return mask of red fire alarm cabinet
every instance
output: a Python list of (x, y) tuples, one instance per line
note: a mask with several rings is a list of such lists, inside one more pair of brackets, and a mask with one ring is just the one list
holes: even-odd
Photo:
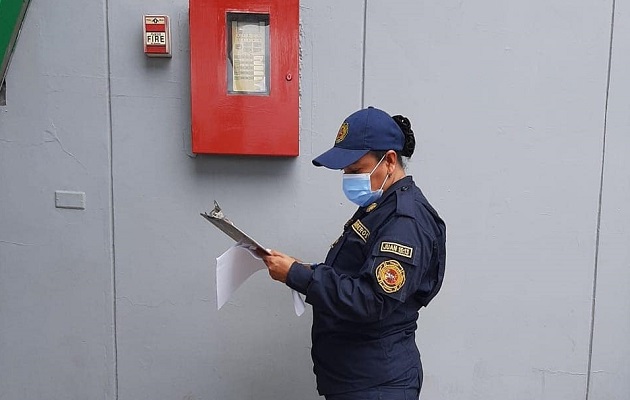
[(299, 41), (299, 0), (189, 0), (190, 24), (192, 134), (192, 149), (194, 153), (249, 155), (297, 156), (299, 148), (298, 138), (299, 124), (299, 68), (298, 63)]

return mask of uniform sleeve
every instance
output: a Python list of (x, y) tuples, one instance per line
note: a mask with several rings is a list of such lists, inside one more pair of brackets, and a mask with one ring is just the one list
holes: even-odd
[(307, 269), (297, 262), (292, 265), (287, 278), (287, 285), (307, 296), (305, 300), (315, 308), (342, 319), (349, 320), (375, 321), (385, 318), (417, 291), (425, 271), (431, 259), (432, 241), (420, 228), (414, 219), (407, 217), (394, 217), (381, 231), (373, 242), (367, 258), (358, 276), (351, 276), (337, 273), (330, 265), (320, 264), (315, 269)]

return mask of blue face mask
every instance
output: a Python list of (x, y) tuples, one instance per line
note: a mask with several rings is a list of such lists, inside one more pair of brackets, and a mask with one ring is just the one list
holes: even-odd
[(370, 173), (352, 174), (344, 174), (342, 184), (344, 193), (349, 200), (361, 207), (364, 207), (377, 200), (382, 196), (383, 192), (382, 188), (389, 177), (388, 173), (380, 188), (376, 191), (372, 191), (371, 186), (371, 181), (370, 177), (383, 160), (384, 156), (383, 157)]

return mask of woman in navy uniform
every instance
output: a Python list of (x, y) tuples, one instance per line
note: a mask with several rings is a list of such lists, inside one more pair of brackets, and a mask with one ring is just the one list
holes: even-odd
[(334, 147), (313, 160), (314, 165), (343, 171), (343, 190), (347, 197), (360, 207), (344, 227), (343, 232), (329, 252), (323, 264), (306, 265), (287, 255), (274, 251), (264, 259), (271, 277), (306, 295), (306, 302), (313, 306), (312, 353), (318, 392), (328, 400), (417, 399), (422, 385), (422, 367), (415, 339), (416, 324), (419, 309), (427, 305), (440, 289), (444, 275), (446, 230), (445, 224), (404, 169), (402, 157), (411, 157), (416, 145), (409, 120), (401, 116), (392, 117), (383, 111), (370, 107), (353, 113), (342, 124), (336, 137)]

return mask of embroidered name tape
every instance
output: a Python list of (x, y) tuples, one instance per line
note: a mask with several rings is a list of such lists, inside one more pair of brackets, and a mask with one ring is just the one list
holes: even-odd
[(383, 252), (391, 253), (399, 255), (403, 257), (409, 258), (411, 259), (413, 255), (413, 248), (408, 246), (404, 246), (404, 245), (392, 242), (383, 241), (380, 246), (380, 251)]
[(364, 242), (366, 242), (370, 235), (370, 231), (362, 224), (360, 220), (357, 220), (352, 224), (352, 228), (359, 236)]

